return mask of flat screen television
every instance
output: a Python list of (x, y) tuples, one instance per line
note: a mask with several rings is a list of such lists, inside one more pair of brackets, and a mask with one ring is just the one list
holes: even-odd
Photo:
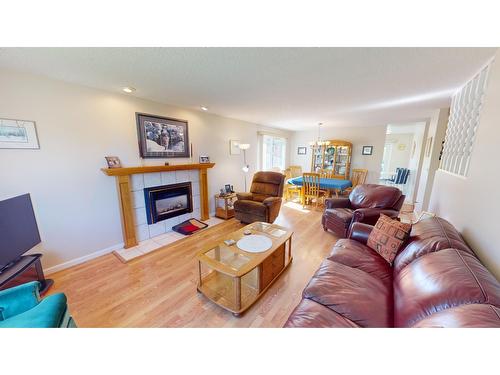
[(16, 197), (0, 201), (0, 271), (19, 258), (26, 252), (41, 242), (40, 236), (29, 193)]

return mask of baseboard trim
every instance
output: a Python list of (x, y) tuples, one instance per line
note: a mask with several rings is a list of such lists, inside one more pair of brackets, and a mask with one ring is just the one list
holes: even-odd
[[(120, 243), (109, 247), (81, 257), (44, 269), (44, 274), (47, 275), (60, 271), (87, 261), (112, 252), (118, 250), (123, 249), (124, 243)], [(210, 218), (211, 217), (215, 216), (215, 211), (209, 214)]]
[(44, 269), (44, 274), (49, 275), (51, 274), (85, 262), (103, 255), (105, 255), (119, 249), (123, 248), (124, 243), (120, 243), (107, 248), (102, 249), (90, 254), (74, 259), (68, 261), (48, 268)]

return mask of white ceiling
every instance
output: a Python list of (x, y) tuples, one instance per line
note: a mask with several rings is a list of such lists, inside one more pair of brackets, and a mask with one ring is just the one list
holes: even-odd
[(156, 101), (199, 110), (201, 105), (207, 106), (211, 113), (270, 126), (294, 130), (314, 129), (319, 121), (326, 126), (367, 126), (418, 120), (428, 117), (430, 110), (448, 105), (452, 93), (476, 73), (496, 53), (496, 48), (1, 48), (0, 53), (0, 67), (44, 75), (52, 78), (116, 92), (125, 86), (133, 86), (138, 90), (131, 95)]

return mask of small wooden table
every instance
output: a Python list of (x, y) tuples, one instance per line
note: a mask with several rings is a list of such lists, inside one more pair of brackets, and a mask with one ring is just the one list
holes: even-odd
[(225, 195), (221, 196), (220, 194), (216, 194), (214, 198), (215, 202), (215, 216), (224, 219), (228, 219), (234, 217), (234, 208), (233, 204), (237, 197), (235, 193)]
[(289, 265), (292, 260), (291, 245), (293, 232), (281, 226), (260, 222), (256, 222), (228, 235), (224, 240), (232, 239), (236, 242), (245, 236), (244, 231), (248, 230), (253, 234), (265, 235), (273, 242), (270, 249), (259, 253), (247, 252), (238, 248), (236, 244), (229, 246), (222, 242), (206, 248), (197, 254), (199, 278), (197, 290), (203, 294), (213, 302), (237, 316), (246, 310), (264, 293)]

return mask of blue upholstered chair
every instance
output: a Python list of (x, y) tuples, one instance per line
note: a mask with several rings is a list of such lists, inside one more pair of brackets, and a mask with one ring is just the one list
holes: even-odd
[(0, 328), (65, 328), (76, 327), (74, 322), (68, 311), (66, 296), (62, 293), (55, 294), (47, 297), (41, 300), (39, 294), (40, 282), (34, 281), (8, 289), (0, 291)]

